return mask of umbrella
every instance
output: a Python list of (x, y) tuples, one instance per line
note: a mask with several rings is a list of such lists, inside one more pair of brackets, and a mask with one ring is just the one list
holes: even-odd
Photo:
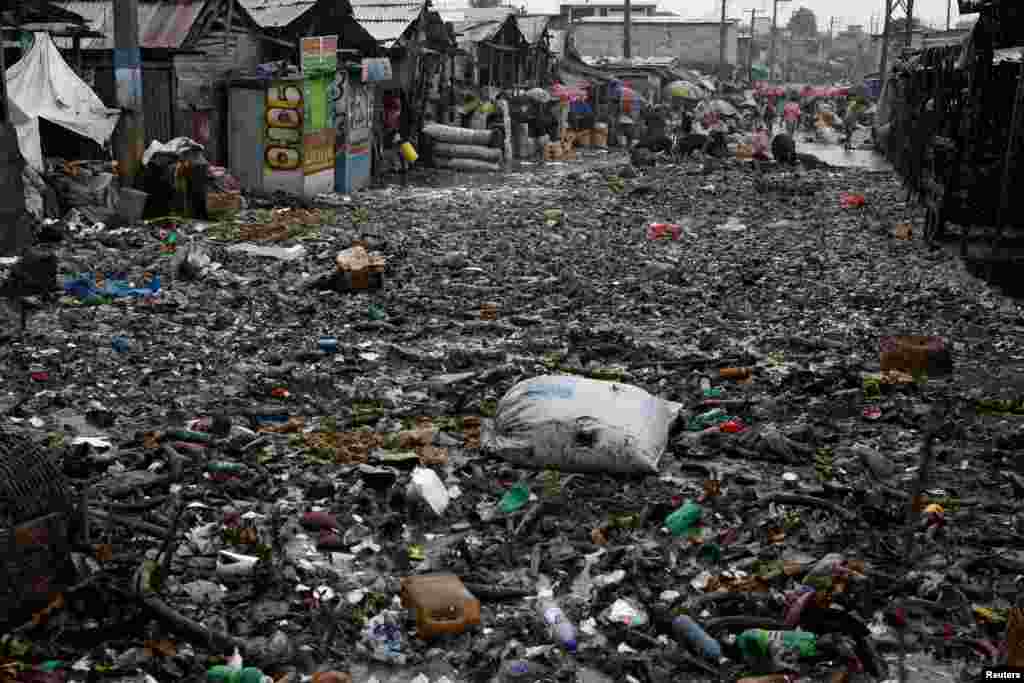
[(526, 93), (526, 97), (542, 104), (549, 102), (552, 98), (551, 94), (542, 88), (537, 87), (530, 90)]
[(671, 97), (696, 98), (702, 97), (702, 92), (700, 88), (691, 82), (683, 80), (677, 80), (670, 83), (666, 86)]
[(737, 108), (725, 100), (721, 99), (715, 99), (710, 102), (709, 106), (710, 110), (723, 116), (734, 116), (738, 115)]

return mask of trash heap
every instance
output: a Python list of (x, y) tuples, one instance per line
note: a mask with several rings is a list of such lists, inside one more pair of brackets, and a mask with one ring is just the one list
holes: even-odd
[(609, 157), (574, 166), (506, 175), (502, 184), (372, 191), (330, 207), (246, 208), (218, 221), (168, 220), (70, 233), (55, 249), (62, 270), (63, 298), (34, 312), (25, 335), (1, 345), (3, 427), (52, 458), (68, 497), (48, 515), (24, 504), (32, 488), (12, 473), (0, 503), (11, 509), (3, 541), (24, 552), (51, 545), (50, 523), (67, 530), (67, 550), (32, 581), (37, 602), (8, 611), (0, 653), (0, 679), (15, 681), (515, 681), (853, 681), (973, 679), (1005, 663), (1021, 666), (1024, 474), (1019, 468), (1022, 337), (1019, 306), (968, 274), (956, 259), (893, 227), (918, 220), (891, 175), (858, 171), (774, 172), (772, 187), (804, 182), (810, 196), (758, 189), (748, 166), (728, 159), (708, 169), (699, 161), (638, 173)]

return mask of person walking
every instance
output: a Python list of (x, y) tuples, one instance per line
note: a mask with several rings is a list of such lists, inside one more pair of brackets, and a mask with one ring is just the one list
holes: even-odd
[(800, 117), (800, 106), (798, 102), (794, 100), (790, 100), (784, 107), (784, 117), (787, 134), (795, 138), (797, 127)]

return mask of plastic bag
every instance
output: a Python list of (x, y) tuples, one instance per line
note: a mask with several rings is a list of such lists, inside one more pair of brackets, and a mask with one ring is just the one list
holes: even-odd
[(482, 444), (485, 451), (514, 464), (529, 467), (554, 466), (566, 471), (588, 472), (655, 473), (667, 444), (669, 431), (681, 408), (679, 404), (663, 400), (635, 386), (571, 376), (542, 376), (519, 382), (499, 402), (494, 420), (484, 424)]

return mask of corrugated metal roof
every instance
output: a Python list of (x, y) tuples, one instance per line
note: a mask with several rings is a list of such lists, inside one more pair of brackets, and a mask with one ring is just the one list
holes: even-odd
[(517, 17), (517, 23), (527, 42), (533, 44), (540, 40), (545, 30), (550, 22), (551, 17), (544, 15), (537, 16), (521, 16)]
[[(139, 38), (140, 48), (180, 48), (206, 3), (200, 0), (149, 2), (143, 0), (138, 6)], [(67, 1), (53, 3), (64, 9), (78, 14), (85, 18), (90, 28), (107, 36), (103, 38), (82, 39), (82, 49), (112, 49), (114, 45), (114, 13), (112, 0)]]
[(417, 19), (423, 7), (423, 2), (411, 2), (407, 0), (351, 0), (355, 19), (379, 42), (387, 44), (397, 40), (413, 21)]
[(240, 0), (242, 4), (261, 28), (277, 28), (284, 27), (304, 14), (315, 4), (315, 0)]
[(460, 46), (490, 40), (496, 35), (504, 23), (500, 21), (493, 21), (483, 22), (472, 20), (459, 22), (452, 25), (457, 37), (457, 42)]

